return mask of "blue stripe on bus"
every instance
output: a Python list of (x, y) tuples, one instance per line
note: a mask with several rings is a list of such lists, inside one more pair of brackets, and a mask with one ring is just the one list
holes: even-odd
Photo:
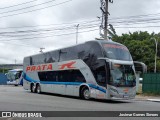
[(39, 82), (37, 80), (33, 80), (33, 79), (29, 77), (24, 73), (23, 77), (26, 81), (31, 82)]
[(42, 84), (56, 84), (69, 85), (79, 85), (83, 83), (84, 82), (56, 82), (44, 81), (39, 82)]
[(106, 90), (100, 87), (93, 84), (88, 84), (89, 86), (90, 87), (98, 90), (102, 92), (106, 93)]
[[(29, 77), (25, 74), (24, 77), (25, 80), (29, 82), (35, 82), (33, 83), (40, 82), (42, 84), (56, 84), (59, 85), (57, 84), (62, 85), (79, 85), (83, 83), (84, 82), (57, 82), (43, 81), (33, 80), (33, 79)], [(88, 84), (89, 86), (90, 87), (98, 90), (102, 92), (106, 93), (106, 90), (100, 87), (93, 84)]]

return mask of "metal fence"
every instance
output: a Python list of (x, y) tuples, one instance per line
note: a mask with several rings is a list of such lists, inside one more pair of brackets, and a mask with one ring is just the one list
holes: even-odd
[(143, 76), (143, 82), (142, 89), (143, 93), (149, 93), (160, 94), (160, 73), (145, 73)]
[(6, 85), (7, 83), (7, 78), (5, 74), (1, 73), (0, 74), (0, 85)]

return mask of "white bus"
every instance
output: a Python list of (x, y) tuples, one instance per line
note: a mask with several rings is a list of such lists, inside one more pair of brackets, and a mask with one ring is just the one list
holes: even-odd
[(23, 62), (24, 68), (23, 85), (24, 89), (31, 90), (31, 92), (42, 93), (40, 92), (54, 93), (58, 94), (76, 96), (80, 97), (84, 99), (94, 98), (101, 99), (113, 99), (117, 98), (124, 99), (133, 99), (136, 94), (136, 85), (135, 70), (133, 61), (129, 51), (124, 45), (115, 42), (111, 42), (103, 40), (98, 41), (94, 40), (90, 41), (84, 43), (69, 47), (61, 49), (48, 52), (26, 57), (24, 59), (24, 64)]
[(21, 84), (23, 77), (22, 79), (22, 75), (23, 69), (12, 69), (14, 70), (9, 70), (7, 74), (6, 73), (8, 81), (7, 82), (8, 85), (13, 85), (17, 86)]

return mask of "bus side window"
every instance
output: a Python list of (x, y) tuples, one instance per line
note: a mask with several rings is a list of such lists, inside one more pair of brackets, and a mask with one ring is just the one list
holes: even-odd
[(68, 71), (64, 70), (65, 71), (58, 71), (58, 82), (67, 82), (68, 80)]
[(93, 68), (93, 71), (92, 69), (95, 78), (98, 84), (102, 86), (106, 86), (107, 82), (107, 77), (106, 73), (107, 73), (106, 67), (106, 63), (105, 60), (97, 60), (96, 64)]
[(20, 77), (20, 73), (16, 73), (15, 78), (16, 79), (20, 78), (19, 75)]
[(39, 80), (42, 81), (46, 81), (46, 72), (38, 72)]
[(75, 73), (75, 82), (86, 82), (85, 78), (84, 77), (80, 71), (78, 70), (76, 70)]
[(101, 71), (97, 73), (97, 81), (103, 83), (105, 83), (105, 72), (103, 71)]

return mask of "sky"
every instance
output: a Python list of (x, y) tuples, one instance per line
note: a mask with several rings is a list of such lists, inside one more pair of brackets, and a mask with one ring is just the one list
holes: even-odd
[[(76, 45), (76, 34), (78, 39), (78, 43), (82, 43), (86, 41), (93, 40), (96, 38), (100, 38), (100, 32), (99, 27), (101, 23), (101, 19), (102, 13), (100, 9), (101, 4), (100, 3), (101, 0), (22, 0), (7, 0), (3, 1), (0, 1), (0, 64), (14, 64), (23, 63), (23, 57), (38, 54), (41, 48), (46, 48), (42, 50), (45, 52), (69, 46)], [(158, 33), (160, 30), (160, 0), (113, 0), (113, 3), (109, 3), (109, 24), (112, 24), (115, 29), (117, 34), (120, 35), (126, 33), (137, 31), (145, 31)], [(78, 27), (78, 35), (76, 33)], [(75, 26), (80, 25), (77, 27)]]

